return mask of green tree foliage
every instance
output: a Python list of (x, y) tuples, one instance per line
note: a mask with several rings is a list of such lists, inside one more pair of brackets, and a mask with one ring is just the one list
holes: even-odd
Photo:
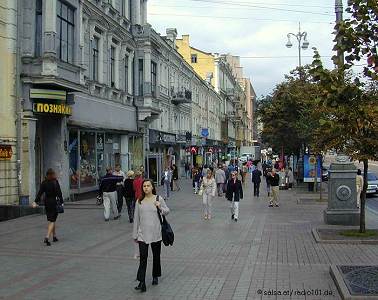
[(315, 144), (323, 150), (334, 149), (341, 151), (356, 160), (363, 161), (364, 165), (364, 179), (365, 183), (361, 196), (361, 216), (360, 231), (365, 233), (365, 203), (367, 184), (367, 178), (368, 160), (378, 160), (378, 102), (376, 85), (374, 82), (362, 83), (357, 77), (354, 80), (351, 73), (344, 73), (343, 69), (328, 70), (323, 67), (318, 51), (315, 51), (314, 61), (310, 72), (318, 84), (319, 88), (319, 96), (317, 100), (316, 112), (319, 117), (319, 124), (314, 133)]
[(313, 128), (318, 125), (318, 121), (309, 117), (313, 112), (314, 100), (317, 96), (317, 85), (313, 81), (307, 69), (295, 69), (286, 77), (285, 81), (277, 85), (272, 94), (259, 101), (257, 110), (257, 114), (263, 125), (261, 136), (264, 143), (271, 145), (276, 152), (280, 152), (283, 147), (285, 154), (294, 154), (299, 155), (301, 146), (311, 144)]
[[(378, 0), (348, 0), (348, 6), (346, 10), (350, 15), (350, 18), (340, 22), (335, 28), (335, 43), (334, 50), (343, 52), (346, 54), (345, 58), (346, 62), (343, 68), (348, 69), (357, 62), (364, 64), (364, 75), (374, 80), (378, 80)], [(344, 63), (339, 61), (339, 57), (335, 56), (334, 59), (335, 64), (340, 66)]]

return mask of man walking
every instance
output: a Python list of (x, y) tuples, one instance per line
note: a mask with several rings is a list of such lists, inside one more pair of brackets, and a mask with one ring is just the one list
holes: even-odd
[(106, 170), (107, 174), (103, 177), (101, 181), (99, 194), (101, 195), (103, 199), (104, 211), (104, 215), (105, 221), (109, 221), (110, 215), (110, 208), (113, 210), (114, 220), (120, 219), (120, 215), (117, 208), (116, 193), (117, 187), (117, 183), (122, 182), (124, 177), (120, 176), (115, 176), (112, 174), (112, 170), (109, 166)]
[(113, 173), (114, 176), (120, 176), (124, 179), (123, 180), (122, 182), (118, 182), (116, 187), (117, 197), (117, 208), (119, 213), (123, 212), (122, 211), (123, 206), (124, 190), (123, 182), (126, 178), (125, 177), (125, 173), (121, 170), (121, 166), (119, 164), (115, 164), (115, 169)]
[(167, 166), (164, 171), (163, 175), (163, 179), (165, 195), (165, 200), (168, 200), (170, 195), (170, 191), (172, 179), (172, 172), (170, 168), (170, 167)]
[(279, 207), (278, 199), (279, 193), (279, 175), (277, 174), (275, 169), (273, 168), (269, 178), (270, 184), (271, 185), (272, 197), (270, 200), (269, 208), (270, 207), (276, 206), (274, 207)]
[(226, 181), (226, 176), (224, 171), (221, 164), (220, 166), (219, 164), (218, 168), (215, 173), (215, 179), (217, 186), (217, 192), (219, 197), (222, 197), (223, 195), (224, 185)]
[(256, 168), (252, 173), (252, 180), (254, 187), (254, 196), (260, 197), (259, 196), (259, 192), (261, 180), (262, 172), (258, 169)]

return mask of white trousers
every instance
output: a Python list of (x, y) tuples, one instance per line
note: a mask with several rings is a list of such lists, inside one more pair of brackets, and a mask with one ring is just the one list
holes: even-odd
[(230, 207), (231, 213), (233, 216), (234, 214), (234, 218), (237, 219), (238, 219), (239, 209), (239, 202), (231, 201)]
[(110, 209), (112, 209), (114, 217), (117, 217), (118, 215), (117, 202), (117, 193), (116, 191), (114, 192), (104, 192), (103, 195), (104, 214), (104, 218), (107, 219), (111, 218), (110, 217)]
[(207, 193), (204, 190), (203, 195), (203, 214), (208, 216), (211, 215), (212, 201), (212, 195)]
[(362, 189), (363, 188), (357, 187), (357, 206), (359, 209), (360, 205), (360, 200)]

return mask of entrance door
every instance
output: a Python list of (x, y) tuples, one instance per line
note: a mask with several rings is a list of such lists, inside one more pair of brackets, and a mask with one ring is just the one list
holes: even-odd
[(147, 172), (148, 178), (152, 179), (155, 183), (159, 183), (160, 181), (161, 176), (162, 172), (162, 154), (150, 154), (148, 155), (147, 156)]

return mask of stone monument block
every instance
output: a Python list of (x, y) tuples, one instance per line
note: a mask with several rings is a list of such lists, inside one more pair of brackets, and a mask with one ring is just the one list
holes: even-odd
[(335, 225), (342, 225), (355, 226), (359, 225), (360, 216), (360, 212), (357, 207), (356, 176), (357, 170), (354, 164), (350, 162), (348, 156), (338, 156), (335, 163), (332, 163), (329, 170), (328, 206), (324, 213), (324, 220), (326, 224)]

